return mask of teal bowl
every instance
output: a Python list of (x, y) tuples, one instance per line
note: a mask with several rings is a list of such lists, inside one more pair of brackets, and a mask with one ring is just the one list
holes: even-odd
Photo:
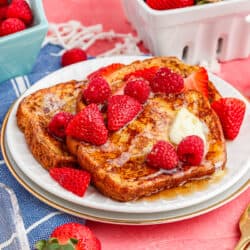
[(0, 83), (8, 79), (16, 76), (23, 75), (29, 73), (32, 69), (36, 59), (40, 50), (48, 29), (48, 23), (45, 16), (43, 7), (42, 0), (32, 0), (30, 2), (33, 13), (34, 19), (32, 26), (22, 31), (6, 36), (0, 37)]

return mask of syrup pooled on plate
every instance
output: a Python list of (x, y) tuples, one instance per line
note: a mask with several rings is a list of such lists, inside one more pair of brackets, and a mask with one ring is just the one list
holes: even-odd
[(181, 186), (169, 189), (164, 190), (156, 194), (150, 195), (152, 196), (145, 197), (140, 200), (144, 201), (154, 201), (158, 199), (171, 199), (176, 197), (180, 195), (181, 196), (185, 196), (193, 194), (193, 193), (202, 191), (208, 188), (209, 185), (217, 183), (221, 181), (221, 180), (225, 175), (227, 171), (226, 168), (224, 170), (220, 169), (216, 171), (213, 175), (208, 177), (209, 178), (204, 178), (199, 180), (195, 180), (190, 182), (188, 182)]

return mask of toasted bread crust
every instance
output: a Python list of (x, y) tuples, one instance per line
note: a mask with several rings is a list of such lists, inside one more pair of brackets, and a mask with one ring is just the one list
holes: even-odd
[(69, 166), (75, 166), (77, 163), (76, 158), (69, 153), (64, 141), (58, 140), (48, 133), (47, 127), (52, 117), (58, 112), (64, 111), (72, 113), (75, 113), (76, 107), (76, 100), (82, 88), (83, 84), (82, 82), (70, 81), (70, 82), (58, 84), (52, 87), (39, 90), (23, 99), (19, 105), (16, 116), (17, 118), (17, 125), (23, 132), (27, 143), (33, 155), (36, 159), (44, 168), (49, 169), (52, 167)]

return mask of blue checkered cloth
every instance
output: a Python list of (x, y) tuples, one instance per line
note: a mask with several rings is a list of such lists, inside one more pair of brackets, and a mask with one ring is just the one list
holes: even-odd
[[(37, 240), (43, 239), (47, 239), (54, 228), (59, 225), (68, 222), (74, 221), (83, 223), (84, 220), (58, 211), (41, 202), (36, 198), (34, 197), (21, 186), (10, 173), (3, 159), (2, 152), (0, 152), (0, 183), (3, 183), (13, 190), (17, 197), (24, 223), (24, 225), (31, 249), (34, 249), (34, 245)], [(42, 48), (32, 72), (29, 75), (12, 79), (0, 84), (0, 128), (1, 126), (5, 115), (13, 102), (29, 87), (40, 79), (61, 67), (60, 64), (60, 57), (52, 55), (61, 51), (61, 47), (49, 44)], [(0, 249), (7, 250), (20, 250), (15, 247), (13, 241), (14, 243), (13, 235), (9, 235), (8, 231), (3, 234), (1, 229), (0, 242)]]

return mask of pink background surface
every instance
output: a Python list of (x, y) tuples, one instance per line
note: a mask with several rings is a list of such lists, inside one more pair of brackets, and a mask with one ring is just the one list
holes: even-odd
[[(247, 190), (234, 200), (223, 206), (213, 211), (197, 217), (179, 222), (150, 226), (133, 226), (113, 225), (88, 221), (87, 224), (96, 234), (101, 241), (103, 250), (130, 250), (134, 249), (143, 250), (149, 249), (153, 250), (160, 249), (186, 249), (201, 250), (199, 249), (212, 250), (216, 249), (225, 250), (233, 249), (240, 236), (238, 225), (239, 218), (246, 206), (250, 201), (250, 187)], [(121, 1), (117, 0), (52, 0), (43, 0), (47, 17), (50, 22), (63, 22), (72, 19), (79, 20), (85, 25), (103, 24), (105, 30), (113, 29), (117, 32), (125, 33), (132, 32), (134, 33), (133, 29), (124, 16)], [(245, 95), (250, 97), (250, 58), (242, 60), (237, 60), (221, 64), (221, 71), (219, 75), (240, 90)], [(101, 48), (96, 47), (92, 49), (93, 54)]]

